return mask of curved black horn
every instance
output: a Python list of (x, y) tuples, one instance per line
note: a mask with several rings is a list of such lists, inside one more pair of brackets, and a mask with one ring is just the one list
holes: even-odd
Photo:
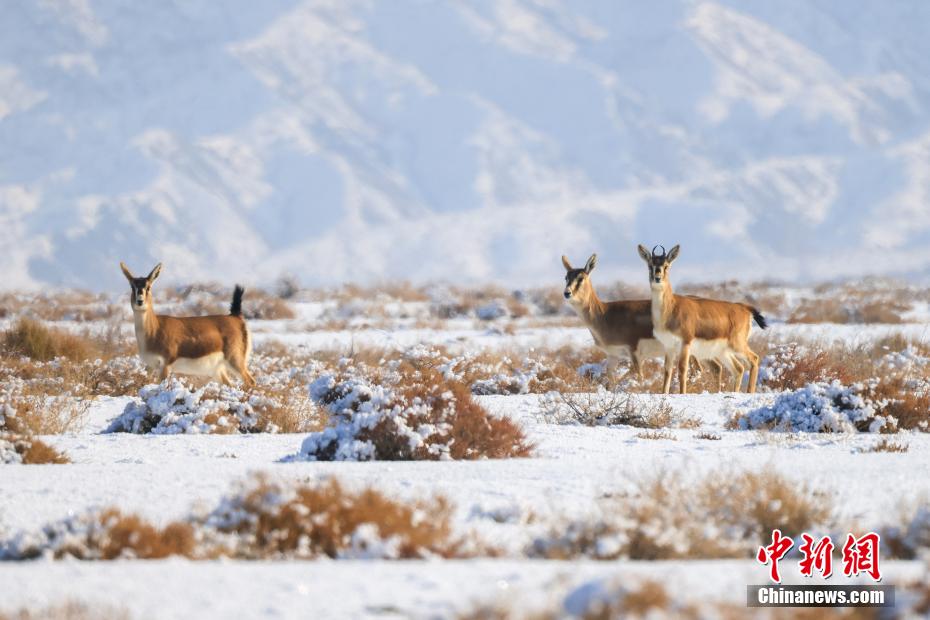
[[(653, 257), (665, 258), (666, 254), (666, 249), (661, 245), (657, 245), (652, 249), (652, 253)], [(658, 254), (656, 251), (657, 248), (662, 248), (662, 253)]]

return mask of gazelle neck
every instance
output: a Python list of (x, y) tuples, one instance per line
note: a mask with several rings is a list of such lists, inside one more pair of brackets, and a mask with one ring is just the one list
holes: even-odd
[(137, 338), (142, 342), (142, 338), (153, 336), (158, 330), (159, 323), (158, 318), (154, 311), (153, 304), (149, 296), (143, 309), (138, 309), (133, 306), (133, 314), (135, 330)]
[(659, 286), (651, 286), (652, 298), (652, 314), (653, 324), (656, 328), (660, 328), (665, 325), (665, 319), (672, 310), (674, 303), (674, 294), (670, 282), (668, 278), (664, 278)]
[(585, 301), (575, 305), (575, 310), (588, 325), (595, 324), (604, 316), (606, 310), (606, 306), (599, 298), (593, 286), (590, 286), (590, 293)]

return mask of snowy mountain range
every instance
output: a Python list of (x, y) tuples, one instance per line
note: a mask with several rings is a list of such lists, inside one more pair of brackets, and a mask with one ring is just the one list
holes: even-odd
[(914, 1), (759, 0), (743, 2), (575, 0), (302, 0), (232, 1), (25, 0), (4, 4), (0, 41), (0, 289), (52, 283), (101, 290), (121, 286), (120, 259), (141, 273), (163, 260), (165, 279), (263, 282), (289, 272), (310, 285), (402, 279), (533, 284), (561, 281), (561, 253), (580, 263), (593, 251), (600, 253), (600, 278), (645, 279), (634, 244), (683, 244), (676, 278), (708, 281), (733, 278), (809, 280), (871, 273), (922, 276), (930, 272), (930, 2)]

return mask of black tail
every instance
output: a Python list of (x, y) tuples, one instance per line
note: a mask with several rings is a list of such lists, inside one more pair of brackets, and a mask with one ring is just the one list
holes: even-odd
[(244, 288), (236, 284), (230, 308), (230, 315), (235, 316), (241, 316), (242, 312), (242, 300), (244, 293)]
[(760, 328), (765, 329), (767, 328), (767, 322), (764, 316), (755, 308), (751, 307), (750, 309), (752, 313), (754, 319)]

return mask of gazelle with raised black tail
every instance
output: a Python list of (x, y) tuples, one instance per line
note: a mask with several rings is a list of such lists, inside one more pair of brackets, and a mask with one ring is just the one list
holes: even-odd
[(664, 392), (669, 394), (675, 359), (678, 363), (680, 393), (687, 393), (688, 369), (691, 357), (712, 358), (723, 364), (736, 377), (733, 391), (740, 391), (745, 366), (750, 368), (748, 392), (755, 392), (759, 366), (759, 356), (751, 350), (748, 342), (753, 319), (762, 328), (766, 328), (766, 321), (757, 309), (746, 304), (714, 300), (674, 294), (669, 279), (669, 267), (679, 255), (680, 248), (677, 244), (668, 254), (663, 247), (661, 253), (657, 252), (658, 245), (651, 251), (639, 244), (639, 254), (648, 265), (650, 286), (652, 291), (651, 310), (655, 336), (665, 348), (665, 375)]
[(234, 377), (242, 380), (249, 389), (256, 384), (248, 368), (248, 360), (251, 353), (251, 335), (242, 316), (241, 308), (244, 289), (236, 285), (229, 314), (197, 317), (174, 317), (155, 313), (152, 298), (152, 284), (162, 271), (160, 262), (147, 277), (135, 277), (121, 261), (120, 266), (131, 287), (130, 303), (132, 308), (139, 355), (147, 366), (159, 372), (162, 382), (172, 372), (208, 377), (229, 384)]
[[(631, 360), (630, 374), (636, 372), (639, 379), (643, 379), (642, 364), (644, 359), (663, 357), (665, 349), (654, 336), (651, 300), (628, 300), (605, 302), (599, 298), (591, 282), (590, 274), (597, 264), (597, 254), (592, 254), (583, 268), (574, 268), (566, 256), (562, 255), (562, 262), (566, 271), (564, 297), (589, 330), (597, 347), (607, 354), (608, 374), (612, 375), (620, 356), (627, 355)], [(717, 368), (718, 379), (722, 370), (716, 360), (710, 360)]]

